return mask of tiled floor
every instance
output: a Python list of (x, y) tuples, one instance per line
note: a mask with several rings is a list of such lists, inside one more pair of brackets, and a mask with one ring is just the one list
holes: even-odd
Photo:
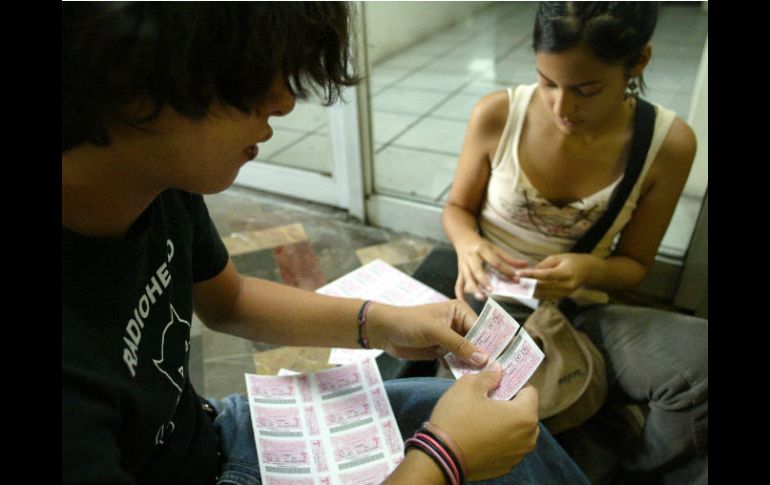
[[(449, 190), (471, 108), (481, 96), (508, 86), (536, 81), (535, 66), (531, 43), (531, 34), (536, 2), (496, 2), (465, 20), (383, 60), (371, 67), (370, 81), (374, 148), (374, 186), (376, 191), (435, 205), (443, 205)], [(669, 107), (686, 119), (689, 113), (690, 99), (708, 29), (708, 13), (696, 2), (662, 2), (658, 24), (652, 40), (653, 57), (645, 73), (648, 89), (646, 98)], [(289, 116), (274, 119), (275, 137), (261, 149), (258, 160), (329, 174), (332, 170), (332, 151), (329, 139), (329, 118), (325, 108), (316, 103), (301, 101)], [(664, 252), (681, 255), (686, 249), (700, 203), (699, 198), (683, 198), (663, 244)]]
[[(205, 197), (210, 214), (240, 273), (313, 290), (377, 258), (381, 259), (411, 275), (436, 243), (361, 224), (349, 218), (344, 212), (312, 204), (286, 200), (249, 190), (233, 188), (225, 192)], [(329, 349), (316, 349), (280, 347), (246, 340), (210, 331), (194, 317), (191, 362), (191, 375), (197, 390), (205, 396), (221, 397), (234, 392), (246, 393), (243, 373), (275, 374), (281, 368), (303, 371), (326, 369)]]

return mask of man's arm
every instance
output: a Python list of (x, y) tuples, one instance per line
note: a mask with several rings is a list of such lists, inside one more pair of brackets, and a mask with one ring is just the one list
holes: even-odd
[[(224, 270), (211, 279), (194, 284), (193, 292), (195, 311), (204, 323), (211, 329), (249, 339), (281, 345), (358, 348), (358, 331), (357, 316), (363, 300), (328, 296), (260, 279), (239, 275), (232, 262), (228, 260)], [(428, 360), (450, 352), (469, 362), (479, 365), (485, 364), (488, 356), (484, 353), (476, 354), (478, 350), (462, 336), (471, 328), (477, 316), (465, 302), (452, 300), (441, 303), (404, 307), (376, 303), (369, 307), (365, 332), (371, 347), (384, 349), (397, 357)]]

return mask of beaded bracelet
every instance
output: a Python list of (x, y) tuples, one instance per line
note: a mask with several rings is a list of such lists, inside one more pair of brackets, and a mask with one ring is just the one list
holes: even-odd
[(358, 327), (358, 342), (359, 346), (365, 349), (370, 349), (368, 340), (365, 335), (365, 329), (366, 319), (369, 308), (374, 302), (370, 300), (366, 300), (362, 305), (359, 310), (357, 317)]

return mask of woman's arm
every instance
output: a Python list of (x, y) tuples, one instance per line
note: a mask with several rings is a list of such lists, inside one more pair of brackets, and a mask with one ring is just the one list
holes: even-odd
[(463, 293), (474, 293), (478, 297), (482, 297), (479, 286), (489, 288), (489, 280), (484, 274), (485, 262), (510, 278), (516, 281), (516, 274), (512, 267), (523, 267), (527, 264), (516, 259), (482, 238), (479, 234), (477, 221), (483, 204), (491, 171), (491, 161), (495, 154), (508, 114), (509, 100), (507, 91), (499, 91), (483, 97), (475, 107), (470, 118), (452, 186), (447, 202), (442, 213), (442, 221), (446, 235), (456, 250), (458, 257), (458, 279), (456, 283), (455, 292), (458, 299), (463, 299)]
[(623, 230), (613, 254), (605, 259), (586, 254), (567, 253), (550, 256), (539, 263), (536, 268), (519, 271), (520, 277), (530, 277), (539, 279), (536, 297), (543, 299), (553, 299), (565, 297), (584, 284), (607, 291), (632, 288), (641, 283), (654, 263), (659, 246), (669, 224), (689, 174), (696, 151), (696, 140), (692, 130), (681, 118), (676, 117), (643, 183), (640, 197), (631, 219)]

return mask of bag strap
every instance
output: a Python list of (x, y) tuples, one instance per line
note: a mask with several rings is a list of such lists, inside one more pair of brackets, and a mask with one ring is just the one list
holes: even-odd
[[(654, 106), (645, 100), (637, 99), (637, 103), (634, 122), (634, 131), (630, 153), (624, 176), (612, 196), (605, 212), (574, 245), (571, 252), (578, 253), (590, 253), (609, 230), (627, 200), (641, 173), (652, 139), (656, 114)], [(571, 321), (577, 310), (577, 304), (567, 296), (558, 302), (558, 307)]]
[(655, 109), (653, 105), (643, 99), (637, 99), (637, 104), (634, 123), (634, 131), (630, 154), (624, 176), (612, 196), (605, 212), (576, 243), (570, 252), (581, 253), (590, 253), (606, 233), (623, 207), (636, 183), (641, 172), (651, 143), (655, 119)]

